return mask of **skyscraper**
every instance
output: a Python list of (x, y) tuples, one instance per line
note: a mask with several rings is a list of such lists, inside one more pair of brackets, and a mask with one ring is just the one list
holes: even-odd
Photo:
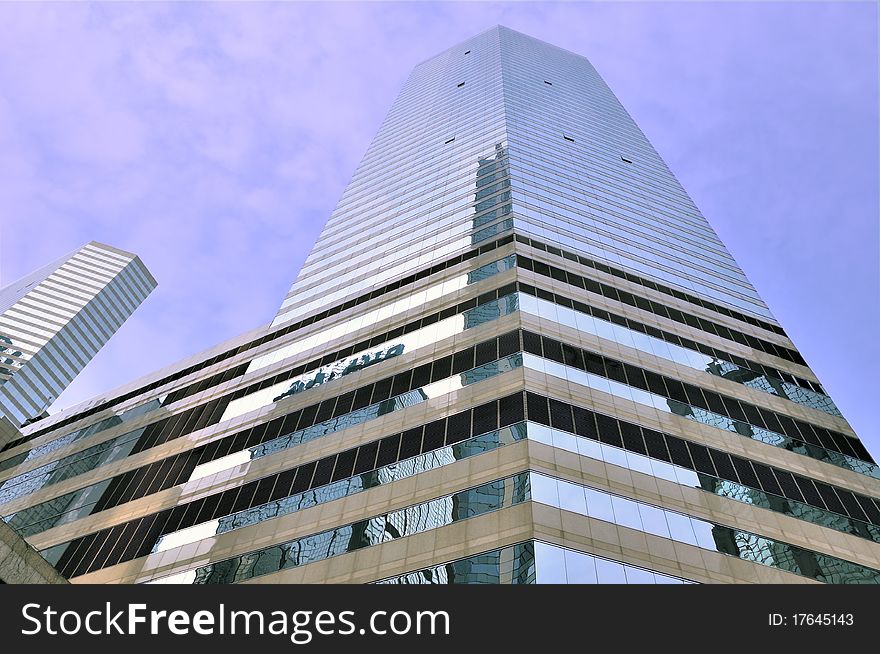
[(156, 286), (156, 282), (138, 257), (107, 245), (91, 242), (0, 290), (0, 417), (4, 416), (15, 425), (21, 425), (41, 415), (80, 372)]
[(0, 454), (0, 514), (73, 582), (231, 583), (236, 582), (523, 583), (548, 582), (707, 583), (713, 582), (880, 583), (880, 471), (748, 280), (662, 160), (586, 59), (498, 26), (415, 67), (271, 323), (83, 405), (31, 425)]

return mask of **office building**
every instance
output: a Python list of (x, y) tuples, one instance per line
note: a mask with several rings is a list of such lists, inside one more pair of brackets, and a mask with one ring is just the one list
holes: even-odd
[(128, 318), (157, 285), (155, 280), (137, 256), (101, 243), (91, 242), (66, 256), (45, 266), (0, 290), (0, 414), (17, 427), (46, 414), (46, 410)]
[(418, 65), (409, 77), (271, 323), (89, 402), (29, 426), (0, 453), (0, 514), (73, 583), (595, 583), (880, 583), (880, 470), (752, 285), (656, 151), (586, 58), (497, 26)]

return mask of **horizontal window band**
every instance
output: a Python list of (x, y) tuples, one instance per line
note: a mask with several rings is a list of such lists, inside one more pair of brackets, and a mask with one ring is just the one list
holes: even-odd
[(149, 583), (214, 584), (235, 583), (348, 553), (395, 539), (418, 534), (529, 501), (533, 501), (626, 528), (828, 583), (880, 583), (880, 571), (835, 557), (791, 545), (787, 543), (623, 497), (615, 494), (528, 471), (439, 498), (300, 538), (155, 579)]
[[(445, 418), (398, 433), (318, 460), (314, 460), (206, 497), (108, 528), (44, 550), (42, 554), (66, 576), (75, 576), (146, 555), (299, 511), (484, 453), (526, 438), (526, 428), (522, 421), (523, 395), (518, 393)], [(152, 525), (136, 548), (121, 538), (123, 534), (138, 533), (139, 526), (146, 523)], [(95, 556), (83, 561), (81, 556), (97, 542), (103, 543)], [(493, 431), (474, 433), (494, 423)], [(498, 426), (499, 420), (512, 423)]]
[[(718, 360), (710, 365), (699, 367), (701, 371), (731, 380), (841, 418), (840, 412), (829, 397), (815, 390), (815, 386), (806, 380), (773, 368), (689, 339), (584, 303), (525, 283), (517, 283), (519, 291), (563, 308), (578, 312), (608, 323), (609, 329), (613, 331), (620, 327), (691, 351)], [(767, 384), (754, 386), (762, 375)], [(861, 456), (870, 456), (865, 449)], [(694, 367), (689, 361), (687, 366)]]
[(644, 568), (591, 554), (539, 541), (532, 540), (477, 554), (377, 581), (372, 583), (386, 585), (446, 585), (469, 584), (506, 584), (517, 585), (541, 583), (566, 583), (570, 584), (603, 583), (654, 584), (690, 584), (694, 582)]
[(880, 584), (880, 570), (846, 560), (717, 522), (695, 517), (683, 512), (660, 507), (638, 500), (633, 500), (611, 492), (559, 479), (541, 473), (529, 472), (532, 501), (649, 534), (799, 575), (826, 583), (857, 584)]
[[(799, 502), (861, 522), (880, 527), (880, 500), (875, 499), (752, 460), (747, 459), (679, 437), (645, 427), (585, 408), (529, 391), (526, 395), (526, 417), (528, 421), (617, 448), (755, 489), (776, 496)], [(861, 532), (862, 537), (871, 538), (866, 532)]]
[[(858, 439), (766, 409), (635, 366), (531, 332), (523, 331), (522, 336), (524, 352), (583, 373), (608, 380), (611, 384), (599, 389), (613, 393), (614, 383), (628, 387), (636, 397), (651, 396), (662, 399), (664, 406), (658, 406), (652, 398), (634, 400), (673, 414), (785, 449), (869, 476), (880, 478), (880, 469), (873, 461), (860, 458), (851, 444)], [(577, 382), (583, 385), (591, 385), (587, 377)], [(731, 424), (725, 424), (717, 418), (731, 420)], [(565, 370), (559, 373), (565, 378)]]
[[(34, 522), (30, 516), (38, 515), (45, 526), (47, 512), (52, 512), (52, 525), (42, 527), (40, 531), (55, 525), (65, 516), (54, 511), (52, 507), (72, 505), (78, 507), (62, 522), (68, 522), (186, 482), (202, 467), (210, 469), (210, 462), (252, 448), (251, 458), (257, 458), (427, 400), (429, 387), (438, 385), (440, 393), (481, 381), (521, 365), (519, 331), (513, 331), (371, 384), (276, 418), (270, 421), (137, 468), (6, 516), (4, 520), (23, 533), (31, 535), (29, 525)], [(82, 505), (86, 496), (91, 497), (86, 505)], [(474, 365), (479, 361), (488, 361), (480, 365)], [(149, 438), (145, 430), (143, 438)]]
[(308, 536), (285, 543), (210, 564), (168, 577), (155, 579), (152, 583), (223, 584), (237, 582), (339, 555), (399, 538), (417, 534), (529, 501), (531, 497), (529, 484), (530, 473), (524, 472), (515, 475), (402, 509)]
[(588, 291), (593, 292), (623, 303), (702, 330), (718, 336), (762, 351), (798, 364), (806, 366), (806, 362), (797, 351), (749, 335), (708, 320), (700, 318), (654, 301), (619, 290), (613, 287), (559, 268), (519, 255), (518, 266), (536, 273)]
[[(774, 484), (777, 491), (776, 495), (757, 488), (762, 482), (758, 476), (753, 481), (753, 487), (699, 471), (694, 466), (686, 467), (647, 453), (639, 453), (635, 448), (631, 449), (552, 428), (531, 421), (527, 423), (528, 439), (645, 474), (754, 506), (837, 531), (880, 543), (880, 526), (841, 514), (798, 500), (779, 495), (777, 478), (790, 484), (792, 475), (776, 468), (776, 477), (765, 472), (768, 466), (752, 461), (753, 470), (761, 470), (763, 476)], [(723, 460), (725, 453), (687, 441), (692, 458), (702, 457), (699, 470), (711, 468), (712, 458), (706, 458), (706, 449), (714, 453), (715, 460)], [(747, 478), (747, 465), (742, 463), (742, 477)], [(791, 486), (790, 493), (800, 496), (797, 486)]]
[[(165, 377), (148, 385), (102, 403), (88, 410), (69, 417), (47, 428), (33, 432), (0, 448), (1, 452), (92, 415), (222, 361), (281, 337), (367, 300), (397, 289), (471, 258), (508, 244), (514, 240), (547, 252), (622, 278), (701, 306), (780, 334), (785, 335), (782, 329), (754, 318), (667, 287), (581, 256), (546, 245), (536, 240), (518, 234), (514, 236), (506, 236), (469, 252), (428, 267), (410, 276), (315, 315), (213, 357), (205, 361)], [(172, 402), (223, 382), (224, 372), (209, 378), (213, 383), (203, 379), (173, 393), (180, 394)]]
[(446, 585), (469, 584), (496, 584), (527, 585), (536, 583), (536, 570), (535, 541), (526, 541), (509, 546), (461, 558), (433, 566), (372, 582), (381, 585)]

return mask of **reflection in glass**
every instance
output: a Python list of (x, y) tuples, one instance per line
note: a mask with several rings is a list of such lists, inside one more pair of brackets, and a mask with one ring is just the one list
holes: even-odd
[(159, 552), (302, 510), (441, 467), (503, 446), (524, 439), (526, 435), (525, 423), (519, 423), (485, 434), (371, 471), (247, 509), (184, 529), (161, 536), (153, 547), (153, 552)]
[(816, 459), (862, 474), (880, 479), (880, 466), (835, 451), (805, 443), (763, 428), (638, 388), (602, 376), (527, 353), (523, 354), (525, 367), (644, 405), (697, 422)]
[[(643, 455), (532, 422), (527, 422), (526, 426), (529, 439), (585, 456), (686, 486), (697, 488), (724, 497), (770, 510), (799, 519), (880, 543), (880, 528), (876, 525), (804, 503), (770, 494), (762, 490), (753, 488)], [(533, 491), (537, 500), (539, 492), (551, 494), (558, 491), (551, 485), (534, 483)], [(602, 515), (595, 515), (604, 520), (613, 521), (610, 502)], [(598, 500), (589, 499), (594, 511), (599, 504)], [(588, 499), (593, 491), (586, 489)]]
[[(514, 354), (453, 376), (335, 418), (330, 419), (301, 430), (285, 435), (249, 449), (251, 460), (256, 459), (371, 420), (443, 395), (464, 387), (518, 368), (522, 367), (522, 354)], [(195, 479), (202, 476), (202, 467), (197, 465), (190, 478)], [(229, 467), (240, 464), (232, 453)], [(217, 460), (206, 465), (214, 466), (211, 472), (216, 472)]]
[(391, 540), (416, 534), (527, 501), (530, 497), (528, 472), (516, 475), (375, 517), (302, 538), (152, 581), (152, 583), (220, 584), (237, 582), (278, 571), (326, 559)]
[(732, 362), (707, 355), (697, 350), (684, 347), (603, 319), (523, 293), (520, 303), (523, 311), (639, 350), (749, 387), (838, 417), (842, 415), (829, 396), (738, 365)]
[(463, 584), (510, 584), (515, 585), (535, 583), (535, 541), (528, 541), (499, 549), (375, 582), (379, 584), (400, 585), (440, 585)]
[[(549, 483), (556, 483), (558, 498), (579, 492), (584, 493), (586, 509), (581, 514), (654, 535), (675, 540), (789, 572), (827, 583), (850, 584), (880, 584), (880, 571), (835, 557), (805, 549), (749, 532), (720, 525), (672, 511), (566, 481), (530, 472), (532, 487), (543, 487), (542, 498), (553, 498), (547, 487)], [(617, 581), (624, 573), (611, 562), (596, 564), (599, 583), (626, 583)], [(610, 498), (614, 512), (613, 520), (607, 520), (607, 507), (594, 511), (595, 499), (603, 496)], [(559, 557), (555, 554), (549, 569), (554, 576), (559, 574)], [(538, 552), (538, 579), (541, 583), (541, 558)], [(550, 504), (562, 509), (561, 503)], [(536, 496), (533, 501), (543, 501)]]

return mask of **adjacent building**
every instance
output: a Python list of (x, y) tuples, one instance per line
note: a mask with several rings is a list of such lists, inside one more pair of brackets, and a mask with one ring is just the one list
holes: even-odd
[(0, 414), (17, 426), (44, 415), (46, 410), (157, 285), (156, 281), (137, 256), (102, 243), (90, 242), (77, 250), (0, 290)]
[(0, 452), (0, 515), (74, 583), (259, 583), (302, 582), (389, 583), (880, 583), (880, 470), (726, 248), (641, 131), (585, 58), (498, 26), (417, 65), (397, 98), (271, 324), (27, 427)]

